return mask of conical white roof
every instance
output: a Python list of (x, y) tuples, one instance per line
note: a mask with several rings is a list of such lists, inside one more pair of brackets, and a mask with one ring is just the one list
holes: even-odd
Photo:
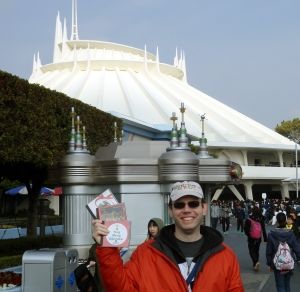
[(160, 63), (157, 50), (156, 55), (151, 54), (144, 50), (109, 42), (82, 40), (67, 40), (66, 25), (62, 29), (58, 14), (57, 21), (53, 63), (42, 65), (39, 59), (34, 61), (33, 71), (29, 81), (66, 94), (102, 110), (124, 118), (142, 123), (158, 129), (170, 130), (172, 125), (170, 117), (174, 111), (180, 117), (179, 106), (183, 102), (186, 109), (184, 118), (189, 135), (201, 137), (201, 122), (200, 115), (206, 113), (205, 130), (209, 145), (227, 147), (245, 147), (282, 149), (289, 148), (294, 145), (291, 141), (268, 128), (189, 85), (186, 80), (185, 58), (183, 53), (177, 55), (177, 49), (173, 65)]

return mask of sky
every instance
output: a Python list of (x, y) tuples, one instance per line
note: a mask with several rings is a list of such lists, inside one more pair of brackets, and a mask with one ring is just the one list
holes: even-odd
[[(79, 39), (106, 41), (118, 43), (143, 49), (146, 43), (148, 51), (155, 54), (158, 46), (160, 62), (173, 64), (176, 48), (185, 52), (188, 83), (194, 87), (266, 126), (273, 129), (284, 120), (300, 118), (300, 14), (300, 0), (124, 0), (77, 0), (78, 14), (78, 29)], [(39, 51), (42, 64), (52, 63), (56, 15), (59, 11), (62, 20), (66, 16), (69, 38), (71, 30), (71, 0), (0, 0), (0, 69), (25, 79), (30, 77), (32, 70), (33, 55)]]

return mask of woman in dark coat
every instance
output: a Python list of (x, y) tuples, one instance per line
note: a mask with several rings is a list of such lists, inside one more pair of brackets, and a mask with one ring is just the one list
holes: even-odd
[[(259, 259), (259, 253), (260, 245), (262, 240), (261, 238), (263, 235), (264, 242), (267, 242), (267, 236), (265, 228), (264, 218), (260, 209), (256, 206), (254, 207), (253, 207), (248, 219), (246, 219), (244, 229), (244, 231), (248, 238), (248, 246), (249, 254), (251, 258), (253, 266), (254, 271), (258, 271), (260, 266)], [(256, 238), (252, 236), (250, 231), (252, 227), (252, 220), (254, 221), (254, 225), (256, 221), (260, 224), (261, 232), (260, 237)]]

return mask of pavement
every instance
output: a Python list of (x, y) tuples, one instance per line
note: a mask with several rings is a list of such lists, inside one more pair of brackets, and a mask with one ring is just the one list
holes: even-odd
[[(232, 225), (230, 228), (229, 233), (224, 235), (225, 242), (232, 248), (237, 255), (239, 260), (241, 271), (242, 280), (245, 288), (245, 292), (275, 292), (276, 290), (275, 282), (273, 272), (269, 272), (268, 268), (266, 264), (266, 259), (265, 255), (266, 243), (262, 242), (260, 248), (260, 268), (258, 272), (253, 271), (252, 262), (248, 252), (247, 237), (244, 233), (239, 232), (236, 230), (235, 219), (231, 218)], [(300, 267), (299, 265), (295, 268), (293, 277), (291, 279), (291, 292), (299, 291), (300, 283)], [(266, 225), (267, 232), (274, 227), (269, 225)], [(220, 224), (217, 229), (220, 231)]]

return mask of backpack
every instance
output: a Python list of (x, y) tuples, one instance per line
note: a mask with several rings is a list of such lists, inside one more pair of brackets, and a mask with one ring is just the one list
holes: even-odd
[(291, 251), (289, 245), (286, 243), (288, 242), (279, 242), (279, 244), (277, 250), (273, 259), (273, 262), (276, 269), (280, 271), (289, 271), (294, 269), (294, 260), (291, 254)]
[(251, 223), (250, 227), (249, 236), (252, 238), (257, 239), (261, 238), (262, 229), (261, 227), (261, 223), (257, 221), (253, 220), (249, 218), (249, 219)]

